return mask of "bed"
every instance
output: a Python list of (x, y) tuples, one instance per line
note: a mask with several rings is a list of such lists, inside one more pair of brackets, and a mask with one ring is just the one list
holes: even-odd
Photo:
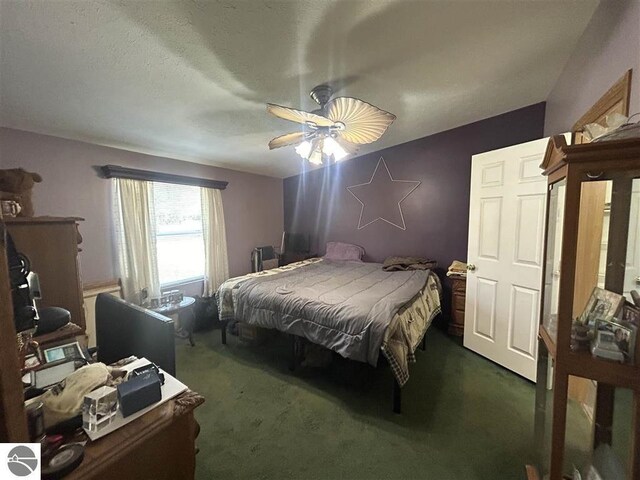
[(336, 261), (319, 258), (313, 258), (278, 268), (229, 279), (220, 286), (217, 296), (220, 319), (223, 324), (222, 339), (225, 344), (227, 322), (238, 321), (263, 328), (274, 329), (290, 334), (293, 342), (300, 337), (334, 351), (346, 358), (378, 366), (381, 353), (389, 364), (394, 375), (393, 410), (399, 413), (401, 400), (400, 389), (409, 379), (409, 364), (416, 361), (415, 353), (432, 321), (441, 311), (441, 287), (437, 276), (431, 270), (420, 270), (387, 272), (382, 269), (382, 264), (350, 261)]

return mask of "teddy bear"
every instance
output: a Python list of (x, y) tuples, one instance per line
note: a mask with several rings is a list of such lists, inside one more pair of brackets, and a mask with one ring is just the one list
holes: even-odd
[(3, 198), (8, 199), (11, 195), (15, 196), (21, 207), (21, 211), (18, 216), (29, 217), (34, 216), (34, 210), (32, 200), (32, 191), (34, 184), (42, 182), (42, 177), (36, 173), (28, 172), (21, 168), (15, 168), (13, 169), (0, 169), (0, 188)]

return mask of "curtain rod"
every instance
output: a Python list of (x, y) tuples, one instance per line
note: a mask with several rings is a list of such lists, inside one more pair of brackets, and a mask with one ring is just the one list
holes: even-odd
[(135, 180), (159, 182), (195, 186), (222, 190), (226, 189), (229, 182), (189, 176), (150, 171), (131, 168), (114, 165), (105, 165), (98, 168), (106, 179), (114, 178), (131, 179)]

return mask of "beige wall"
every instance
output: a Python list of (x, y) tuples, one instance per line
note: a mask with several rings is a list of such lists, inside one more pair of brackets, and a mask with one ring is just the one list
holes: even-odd
[(35, 186), (34, 201), (36, 215), (80, 216), (86, 219), (80, 228), (84, 239), (80, 256), (83, 282), (87, 284), (109, 280), (117, 277), (116, 260), (112, 238), (111, 205), (111, 181), (99, 178), (94, 167), (109, 164), (229, 181), (229, 185), (223, 193), (229, 257), (230, 275), (236, 276), (250, 271), (250, 252), (256, 245), (279, 245), (283, 228), (282, 179), (257, 175), (142, 154), (22, 131), (0, 128), (0, 168), (22, 167), (41, 174), (44, 182)]
[(546, 104), (545, 135), (551, 135), (569, 131), (574, 124), (628, 69), (633, 68), (633, 74), (630, 113), (640, 112), (640, 2), (632, 0), (603, 0), (597, 9), (548, 98)]

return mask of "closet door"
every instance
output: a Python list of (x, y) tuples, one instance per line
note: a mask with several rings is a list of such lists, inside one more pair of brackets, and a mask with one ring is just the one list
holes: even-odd
[(536, 377), (537, 341), (542, 268), (547, 182), (539, 167), (544, 155), (548, 139), (542, 139), (473, 156), (472, 161), (468, 255), (467, 289), (465, 311), (464, 346), (533, 381)]

